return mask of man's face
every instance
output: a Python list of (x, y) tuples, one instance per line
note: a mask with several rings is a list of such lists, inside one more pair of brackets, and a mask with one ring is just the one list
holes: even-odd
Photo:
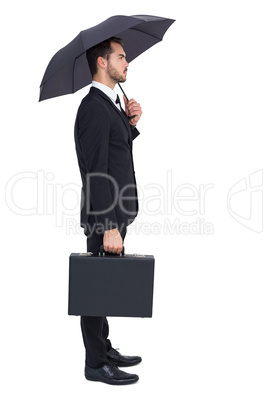
[(121, 45), (117, 43), (114, 42), (111, 44), (113, 51), (110, 55), (109, 59), (107, 61), (107, 73), (110, 79), (115, 82), (115, 84), (126, 81), (128, 63), (126, 59), (126, 55)]

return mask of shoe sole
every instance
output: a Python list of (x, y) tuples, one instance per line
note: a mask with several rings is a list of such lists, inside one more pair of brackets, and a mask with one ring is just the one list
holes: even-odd
[(105, 383), (111, 385), (128, 385), (136, 383), (139, 379), (140, 378), (138, 378), (134, 380), (124, 380), (116, 382), (111, 381), (107, 380), (107, 381), (95, 378), (88, 375), (85, 375), (85, 377), (88, 381), (92, 381)]

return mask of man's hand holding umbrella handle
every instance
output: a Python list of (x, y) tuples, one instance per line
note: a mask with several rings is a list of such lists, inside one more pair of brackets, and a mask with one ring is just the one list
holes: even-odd
[(122, 252), (123, 248), (123, 241), (121, 236), (120, 233), (117, 228), (111, 230), (107, 230), (104, 232), (103, 243), (104, 251), (112, 253), (120, 254)]
[(130, 124), (135, 126), (138, 122), (142, 114), (142, 110), (140, 104), (138, 103), (133, 99), (127, 100), (128, 99), (124, 96), (123, 98), (125, 103), (125, 111), (128, 117), (129, 116), (133, 116), (129, 121)]

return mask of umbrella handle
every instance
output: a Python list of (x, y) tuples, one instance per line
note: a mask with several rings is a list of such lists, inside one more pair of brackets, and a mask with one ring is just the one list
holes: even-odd
[[(126, 94), (120, 84), (118, 82), (118, 85), (121, 90), (127, 101), (128, 103), (129, 100)], [(129, 120), (130, 120), (136, 116), (136, 115), (132, 116), (127, 116)]]

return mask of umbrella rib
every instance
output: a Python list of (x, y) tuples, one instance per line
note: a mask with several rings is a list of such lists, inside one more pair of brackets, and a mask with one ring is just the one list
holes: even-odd
[(78, 57), (76, 57), (74, 63), (73, 62), (73, 67), (72, 82), (72, 91), (74, 94), (74, 87), (75, 73), (75, 68), (76, 62)]
[(147, 35), (151, 37), (153, 37), (159, 40), (161, 40), (164, 38), (159, 38), (159, 37), (149, 33), (143, 31), (134, 27), (133, 28), (129, 28), (129, 30), (134, 30), (142, 33)]

